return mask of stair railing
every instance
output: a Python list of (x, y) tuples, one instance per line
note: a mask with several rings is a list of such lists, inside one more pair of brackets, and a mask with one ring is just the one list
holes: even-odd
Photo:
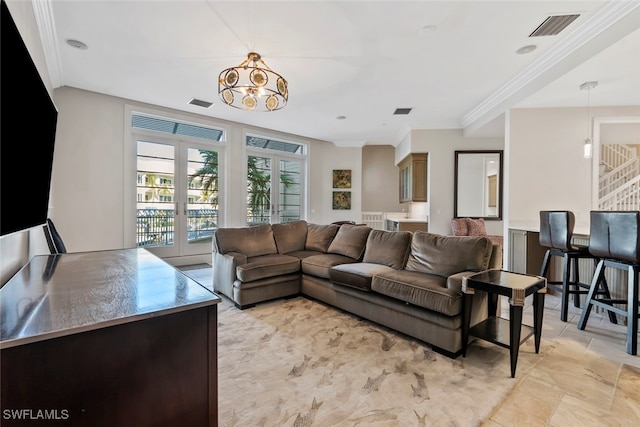
[(624, 144), (605, 144), (600, 146), (600, 163), (605, 165), (606, 169), (614, 169), (631, 159), (637, 157), (636, 150)]
[(640, 174), (640, 162), (637, 156), (620, 165), (599, 178), (599, 197), (601, 198), (615, 191), (616, 189)]
[(612, 192), (599, 199), (599, 209), (602, 210), (612, 211), (617, 210), (640, 210), (640, 174), (619, 187)]

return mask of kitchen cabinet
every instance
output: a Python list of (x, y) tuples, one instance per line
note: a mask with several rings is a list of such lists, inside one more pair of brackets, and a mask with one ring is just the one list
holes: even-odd
[(399, 199), (400, 203), (409, 202), (427, 202), (427, 153), (411, 153), (399, 163)]
[(385, 224), (385, 229), (389, 231), (408, 231), (412, 232), (419, 231), (428, 231), (428, 222), (420, 220), (404, 219), (386, 219)]
[(517, 229), (509, 229), (509, 271), (518, 273), (539, 275), (546, 249), (539, 244), (539, 233), (536, 231)]

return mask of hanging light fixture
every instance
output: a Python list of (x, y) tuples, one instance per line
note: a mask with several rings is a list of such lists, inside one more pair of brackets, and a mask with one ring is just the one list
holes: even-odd
[(284, 78), (266, 65), (258, 53), (250, 52), (247, 59), (235, 67), (227, 68), (220, 73), (218, 84), (218, 93), (223, 102), (233, 107), (250, 111), (274, 111), (282, 108), (286, 105), (288, 98), (288, 83)]
[(583, 151), (584, 158), (592, 158), (592, 153), (593, 147), (592, 140), (590, 136), (591, 132), (590, 115), (590, 100), (589, 96), (590, 94), (590, 90), (598, 86), (598, 81), (589, 81), (591, 82), (586, 82), (579, 86), (581, 90), (587, 90), (587, 126), (586, 139), (584, 140)]

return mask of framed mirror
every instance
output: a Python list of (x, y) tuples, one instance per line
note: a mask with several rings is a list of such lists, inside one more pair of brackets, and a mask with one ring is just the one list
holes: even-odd
[(502, 220), (503, 156), (503, 150), (474, 150), (472, 151), (455, 151), (454, 184), (454, 218), (461, 218), (468, 217), (475, 218), (482, 218), (486, 220)]

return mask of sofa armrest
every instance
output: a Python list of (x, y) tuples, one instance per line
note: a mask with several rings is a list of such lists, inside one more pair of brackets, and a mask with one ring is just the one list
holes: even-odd
[[(484, 291), (478, 290), (473, 293), (470, 326), (473, 326), (487, 319), (488, 315), (488, 294)], [(477, 271), (466, 271), (454, 274), (448, 277), (446, 283), (446, 287), (449, 289), (454, 289), (462, 294), (462, 281), (463, 277), (467, 277), (477, 273)], [(500, 301), (498, 298), (498, 310), (500, 310)]]
[(503, 263), (503, 246), (494, 242), (492, 246), (492, 251), (491, 256), (489, 262), (488, 269), (502, 269)]
[(214, 291), (219, 292), (228, 297), (233, 299), (233, 285), (236, 278), (236, 267), (246, 263), (247, 259), (246, 255), (236, 252), (229, 252), (225, 254), (218, 252), (213, 252), (213, 283)]
[(446, 285), (447, 289), (452, 289), (462, 293), (462, 281), (464, 277), (467, 277), (477, 273), (477, 271), (464, 271), (448, 276), (446, 281)]

